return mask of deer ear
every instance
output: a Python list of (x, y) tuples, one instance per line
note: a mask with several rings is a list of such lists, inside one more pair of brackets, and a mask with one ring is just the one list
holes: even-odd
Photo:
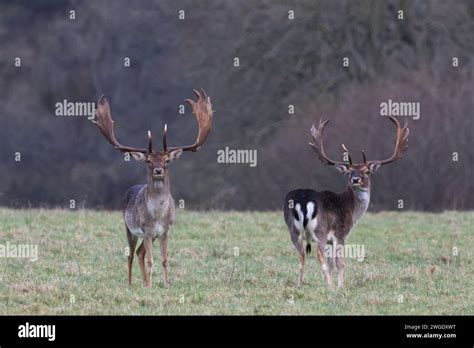
[(381, 163), (379, 162), (374, 162), (369, 164), (368, 168), (371, 173), (375, 173), (381, 165)]
[(145, 161), (146, 159), (146, 155), (140, 152), (130, 152), (130, 153), (135, 160), (141, 162)]
[(349, 167), (347, 165), (341, 164), (335, 164), (335, 168), (341, 173), (343, 174), (347, 174), (349, 171)]
[(174, 150), (169, 153), (169, 157), (170, 161), (173, 161), (179, 158), (183, 152), (183, 150), (181, 149), (176, 149), (178, 150)]

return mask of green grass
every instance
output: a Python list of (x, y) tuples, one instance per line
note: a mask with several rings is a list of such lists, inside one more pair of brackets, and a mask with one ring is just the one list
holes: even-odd
[[(353, 314), (474, 314), (473, 213), (446, 212), (441, 214), (388, 212), (365, 215), (350, 235), (347, 243), (365, 245), (366, 260), (346, 259), (346, 284), (343, 290), (330, 290), (324, 285), (320, 267), (313, 253), (306, 264), (304, 286), (299, 291), (295, 286), (298, 260), (281, 213), (187, 212), (178, 209), (175, 225), (171, 228), (169, 240), (171, 289), (165, 289), (162, 284), (162, 273), (158, 243), (154, 247), (155, 270), (152, 289), (143, 288), (138, 264), (135, 259), (133, 285), (127, 285), (126, 240), (121, 214), (117, 212), (46, 210), (18, 210), (0, 209), (0, 244), (38, 244), (38, 259), (35, 263), (27, 259), (0, 258), (0, 314), (153, 314), (203, 314), (289, 314), (334, 315)], [(453, 257), (453, 247), (457, 247), (458, 255)]]

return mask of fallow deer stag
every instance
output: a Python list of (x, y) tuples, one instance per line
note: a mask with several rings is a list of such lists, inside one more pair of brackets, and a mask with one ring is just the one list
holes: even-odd
[[(305, 255), (310, 253), (312, 241), (317, 243), (317, 257), (321, 265), (324, 277), (327, 284), (332, 287), (331, 271), (333, 267), (332, 258), (326, 255), (326, 244), (332, 245), (332, 256), (334, 256), (338, 275), (338, 287), (343, 287), (344, 281), (344, 250), (345, 241), (352, 228), (367, 210), (370, 198), (370, 177), (380, 166), (394, 162), (400, 159), (407, 148), (409, 130), (406, 123), (403, 128), (395, 117), (389, 117), (396, 127), (396, 142), (393, 154), (389, 159), (367, 161), (365, 154), (362, 150), (363, 162), (358, 164), (353, 163), (346, 146), (342, 145), (348, 156), (348, 162), (335, 161), (328, 158), (323, 147), (323, 132), (328, 121), (320, 122), (317, 129), (314, 124), (310, 130), (315, 143), (309, 143), (324, 164), (333, 166), (347, 178), (347, 189), (341, 193), (326, 191), (319, 192), (309, 189), (299, 189), (289, 192), (285, 199), (284, 218), (289, 230), (291, 239), (296, 248), (299, 255), (299, 272), (297, 280), (297, 287), (302, 286)], [(303, 247), (306, 241), (306, 248)]]
[[(175, 215), (175, 204), (170, 192), (170, 181), (168, 167), (170, 163), (180, 157), (183, 151), (197, 152), (204, 143), (210, 132), (212, 121), (212, 106), (209, 98), (204, 91), (200, 92), (193, 90), (197, 97), (197, 102), (190, 99), (184, 100), (192, 107), (192, 111), (197, 120), (199, 130), (196, 142), (191, 146), (167, 147), (167, 127), (165, 123), (163, 137), (163, 151), (157, 151), (153, 149), (151, 132), (148, 130), (148, 148), (138, 148), (121, 145), (115, 138), (109, 103), (103, 95), (99, 100), (98, 104), (95, 123), (105, 138), (115, 149), (124, 153), (130, 153), (135, 160), (146, 163), (148, 167), (147, 184), (143, 185), (135, 185), (129, 188), (125, 195), (123, 209), (124, 220), (129, 247), (128, 266), (128, 280), (130, 285), (132, 280), (132, 267), (135, 249), (139, 238), (144, 238), (136, 252), (145, 287), (152, 287), (152, 272), (153, 266), (152, 247), (154, 239), (159, 238), (164, 278), (164, 286), (169, 288), (167, 241), (169, 228), (173, 224)], [(145, 255), (147, 259), (147, 265), (145, 265)]]

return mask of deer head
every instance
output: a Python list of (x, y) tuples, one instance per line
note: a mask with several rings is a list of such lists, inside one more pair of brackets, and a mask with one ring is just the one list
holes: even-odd
[(179, 158), (184, 151), (189, 151), (194, 152), (198, 151), (205, 141), (210, 132), (212, 121), (212, 106), (209, 98), (203, 90), (200, 91), (193, 90), (197, 97), (197, 102), (190, 99), (185, 100), (192, 108), (192, 112), (196, 118), (198, 125), (198, 134), (196, 142), (190, 146), (170, 147), (167, 146), (167, 125), (164, 126), (163, 139), (163, 149), (159, 151), (154, 150), (151, 131), (147, 133), (148, 143), (147, 148), (138, 148), (121, 145), (117, 140), (115, 136), (113, 127), (114, 123), (111, 116), (110, 106), (106, 98), (103, 95), (98, 101), (98, 106), (96, 112), (96, 120), (93, 121), (107, 141), (114, 146), (115, 149), (124, 153), (130, 153), (135, 160), (148, 164), (148, 173), (150, 178), (155, 181), (164, 179), (168, 174), (168, 167), (171, 162)]
[(354, 189), (359, 190), (366, 190), (370, 188), (370, 176), (377, 171), (379, 167), (396, 161), (401, 159), (408, 146), (408, 139), (409, 131), (407, 122), (405, 118), (405, 125), (401, 128), (399, 121), (390, 115), (389, 119), (396, 127), (396, 139), (395, 148), (392, 156), (384, 160), (377, 160), (367, 161), (364, 151), (362, 151), (363, 159), (362, 163), (354, 164), (348, 151), (344, 144), (342, 144), (342, 149), (348, 153), (348, 162), (342, 162), (329, 159), (325, 153), (323, 143), (323, 132), (329, 120), (322, 122), (321, 119), (317, 128), (312, 124), (311, 133), (315, 143), (308, 143), (315, 151), (322, 162), (326, 164), (335, 166), (338, 171), (346, 176), (348, 180), (348, 185)]

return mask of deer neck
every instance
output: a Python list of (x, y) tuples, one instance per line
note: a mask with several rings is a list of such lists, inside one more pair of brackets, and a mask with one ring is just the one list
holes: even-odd
[(351, 197), (353, 201), (353, 205), (352, 218), (354, 224), (362, 217), (367, 210), (370, 202), (370, 185), (366, 189), (359, 188), (355, 188), (348, 186), (346, 193)]
[(166, 173), (163, 180), (154, 180), (149, 174), (147, 184), (145, 190), (145, 197), (147, 208), (149, 212), (152, 216), (155, 216), (157, 211), (167, 208), (169, 202), (170, 194), (170, 181), (169, 177)]

